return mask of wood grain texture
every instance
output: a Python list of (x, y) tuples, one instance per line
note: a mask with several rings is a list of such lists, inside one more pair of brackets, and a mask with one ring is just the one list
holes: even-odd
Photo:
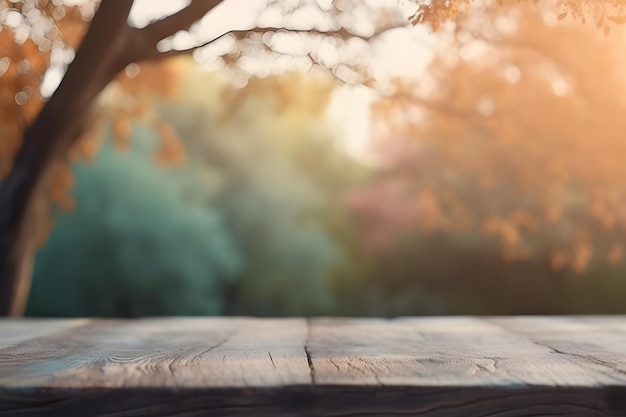
[[(359, 385), (365, 383), (375, 385), (482, 386), (505, 386), (528, 385), (551, 386), (590, 386), (619, 384), (626, 383), (626, 375), (616, 372), (609, 372), (600, 364), (583, 364), (576, 356), (556, 355), (553, 348), (529, 339), (524, 333), (508, 331), (502, 321), (490, 321), (467, 317), (443, 317), (426, 319), (366, 320), (339, 321), (335, 320), (319, 320), (312, 323), (310, 348), (312, 354), (316, 382), (322, 384)], [(563, 319), (537, 319), (538, 323), (549, 320), (566, 323)], [(626, 344), (616, 347), (626, 354)], [(577, 342), (585, 341), (583, 336)]]
[(436, 318), (368, 319), (313, 319), (179, 318), (132, 320), (0, 321), (0, 417), (13, 416), (302, 416), (496, 416), (626, 416), (626, 317), (526, 317), (504, 318), (440, 317)]
[(509, 331), (527, 338), (536, 345), (549, 349), (552, 361), (560, 359), (575, 362), (581, 367), (588, 370), (589, 374), (603, 374), (602, 382), (608, 380), (614, 384), (626, 384), (626, 321), (622, 320), (593, 318), (547, 318), (518, 317), (505, 319), (491, 319), (490, 321)]
[(310, 373), (304, 349), (307, 327), (305, 320), (262, 321), (247, 319), (162, 319), (127, 321), (86, 321), (82, 325), (70, 328), (0, 350), (0, 386), (11, 387), (116, 388), (123, 387), (224, 387), (268, 386), (310, 383)]
[(20, 319), (2, 319), (0, 322), (0, 349), (21, 343), (27, 340), (44, 336), (48, 334), (53, 333), (65, 328), (69, 328), (83, 324), (86, 321), (81, 319), (73, 320), (56, 320), (52, 319), (46, 320)]

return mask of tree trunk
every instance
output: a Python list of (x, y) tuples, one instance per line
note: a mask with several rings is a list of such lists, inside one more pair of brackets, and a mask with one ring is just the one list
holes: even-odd
[(44, 197), (51, 167), (55, 161), (65, 157), (66, 152), (79, 138), (89, 111), (97, 96), (123, 67), (132, 62), (127, 55), (129, 27), (126, 20), (133, 0), (103, 0), (76, 55), (60, 85), (31, 126), (25, 131), (23, 144), (17, 156), (12, 170), (0, 188), (0, 315), (20, 316), (24, 313), (29, 292), (35, 253), (34, 231), (41, 216), (49, 206)]

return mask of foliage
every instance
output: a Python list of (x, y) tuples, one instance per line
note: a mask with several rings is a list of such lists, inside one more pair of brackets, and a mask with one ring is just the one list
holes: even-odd
[[(584, 24), (589, 18), (595, 21), (597, 27), (602, 29), (607, 36), (611, 29), (611, 25), (620, 25), (626, 23), (626, 0), (549, 0), (554, 9), (559, 10), (558, 21), (570, 17)], [(428, 23), (435, 31), (447, 20), (456, 18), (460, 13), (467, 10), (474, 0), (447, 0), (443, 1), (433, 0), (412, 0), (416, 5), (416, 11), (408, 18), (413, 24)], [(503, 0), (495, 0), (498, 6), (511, 5)], [(483, 0), (483, 4), (493, 4), (493, 0)], [(517, 4), (530, 0), (518, 0)], [(539, 3), (539, 0), (532, 0), (532, 3)]]
[(375, 263), (363, 283), (352, 289), (351, 296), (342, 300), (341, 306), (352, 315), (398, 316), (415, 315), (446, 315), (473, 314), (477, 315), (542, 314), (620, 314), (624, 313), (623, 293), (626, 287), (623, 277), (626, 270), (624, 261), (612, 266), (601, 260), (591, 261), (587, 268), (580, 272), (569, 269), (555, 270), (550, 267), (550, 261), (545, 255), (521, 260), (506, 260), (502, 258), (498, 244), (473, 231), (452, 234), (437, 232), (426, 235), (422, 233), (407, 233), (387, 250), (378, 254)]
[[(3, 140), (0, 146), (0, 177), (5, 176), (10, 170), (14, 156), (21, 143), (23, 130), (32, 122), (45, 100), (39, 88), (43, 78), (61, 74), (71, 59), (97, 7), (97, 2), (88, 1), (78, 6), (67, 5), (62, 2), (46, 0), (32, 0), (16, 1), (3, 0), (0, 4), (0, 44), (5, 55), (0, 58), (0, 76), (2, 80), (2, 96), (8, 98), (0, 103), (0, 121), (3, 126)], [(373, 44), (386, 33), (401, 25), (391, 9), (346, 1), (326, 7), (304, 1), (290, 6), (274, 0), (268, 4), (267, 11), (284, 15), (274, 25), (234, 35), (240, 42), (220, 59), (236, 68), (240, 68), (239, 61), (245, 55), (255, 60), (255, 51), (266, 51), (274, 58), (284, 55), (279, 49), (274, 51), (270, 40), (293, 32), (292, 41), (302, 42), (306, 36), (308, 44), (316, 46), (289, 53), (309, 60), (311, 64), (330, 69), (337, 78), (348, 78), (371, 84), (370, 76), (364, 68), (369, 64), (365, 61), (350, 58), (345, 61), (328, 60), (322, 52), (331, 42), (347, 56), (352, 56), (347, 47), (363, 40)], [(137, 118), (154, 126), (160, 133), (162, 144), (154, 158), (160, 165), (176, 165), (184, 162), (185, 154), (180, 139), (169, 125), (160, 120), (150, 104), (157, 97), (173, 98), (178, 88), (175, 72), (169, 63), (133, 63), (107, 88), (83, 136), (70, 152), (70, 159), (92, 157), (98, 148), (98, 136), (94, 131), (101, 121), (112, 121), (118, 149), (128, 148), (132, 119)], [(591, 1), (587, 0), (565, 0), (555, 3), (545, 0), (555, 10), (562, 9), (559, 19), (569, 15), (581, 21), (588, 17), (596, 19), (599, 27), (624, 22), (624, 0)], [(459, 13), (469, 8), (472, 0), (422, 1), (414, 0), (417, 10), (409, 19), (414, 23), (429, 23), (435, 28), (448, 19), (464, 20)], [(50, 198), (62, 207), (69, 208), (74, 207), (68, 192), (75, 182), (70, 171), (63, 162), (55, 163)], [(301, 8), (307, 10), (312, 7), (320, 23), (326, 19), (342, 23), (340, 28), (327, 33), (303, 30), (289, 23), (289, 18)], [(479, 4), (489, 9), (493, 2), (485, 0)], [(354, 20), (353, 15), (360, 15), (361, 26)], [(280, 32), (279, 28), (282, 24), (289, 30)], [(364, 32), (360, 26), (374, 28)], [(40, 241), (48, 231), (42, 229)], [(370, 53), (363, 50), (361, 55), (366, 56)], [(482, 19), (489, 21), (490, 17), (486, 15)], [(265, 34), (263, 39), (256, 33)], [(502, 8), (508, 7), (500, 2)]]
[(220, 314), (224, 309), (223, 292), (233, 281), (241, 268), (242, 262), (220, 213), (185, 198), (192, 183), (180, 173), (156, 169), (147, 154), (154, 147), (155, 137), (145, 128), (136, 127), (133, 134), (138, 138), (133, 148), (123, 155), (116, 153), (111, 143), (107, 142), (91, 165), (79, 164), (74, 169), (79, 180), (73, 195), (79, 203), (73, 213), (59, 216), (57, 226), (38, 257), (28, 314), (47, 316), (138, 316), (154, 314)]
[[(406, 23), (395, 11), (366, 2), (271, 1), (251, 28), (206, 40), (188, 49), (162, 51), (156, 47), (165, 38), (191, 25), (221, 2), (196, 0), (177, 14), (140, 30), (120, 21), (124, 30), (112, 34), (130, 64), (115, 80), (105, 75), (102, 86), (108, 84), (95, 106), (82, 138), (67, 154), (70, 159), (94, 157), (99, 149), (101, 123), (110, 122), (116, 148), (136, 164), (138, 183), (125, 186), (162, 189), (154, 216), (164, 220), (170, 211), (193, 212), (180, 222), (172, 218), (172, 230), (210, 231), (216, 237), (202, 242), (188, 263), (194, 265), (213, 248), (215, 272), (200, 294), (225, 290), (235, 275), (245, 282), (235, 300), (259, 299), (254, 311), (272, 315), (279, 296), (288, 313), (304, 304), (307, 312), (325, 308), (328, 300), (311, 296), (325, 293), (330, 269), (343, 254), (328, 236), (328, 226), (350, 243), (357, 239), (350, 228), (324, 210), (345, 189), (328, 181), (338, 161), (325, 141), (303, 140), (317, 145), (305, 149), (291, 140), (304, 125), (312, 138), (327, 135), (316, 123), (291, 109), (306, 109), (317, 117), (326, 104), (327, 90), (310, 87), (292, 88), (294, 79), (248, 80), (250, 73), (272, 74), (262, 61), (268, 58), (315, 72), (322, 68), (339, 80), (364, 84), (382, 99), (375, 105), (375, 130), (387, 168), (378, 184), (346, 199), (360, 219), (371, 227), (365, 246), (371, 253), (387, 248), (417, 225), (424, 233), (481, 233), (498, 241), (504, 259), (517, 262), (546, 258), (553, 270), (569, 267), (580, 272), (598, 258), (618, 265), (624, 249), (624, 192), (618, 179), (624, 175), (620, 156), (623, 146), (621, 75), (624, 69), (620, 24), (626, 21), (623, 0), (557, 0), (508, 2), (485, 0), (414, 1), (417, 11), (409, 19), (414, 23), (428, 23), (435, 29), (438, 52), (427, 73), (385, 84), (369, 67), (375, 48), (390, 47), (386, 36)], [(0, 1), (0, 107), (3, 136), (0, 146), (0, 176), (8, 175), (26, 130), (45, 103), (47, 78), (63, 76), (99, 3), (89, 0), (79, 7), (49, 0)], [(176, 97), (181, 87), (177, 64), (162, 59), (192, 52), (213, 57), (216, 63), (233, 70), (241, 84), (249, 83), (246, 92), (218, 87), (217, 91), (186, 87), (186, 100), (196, 94), (213, 97), (210, 110), (192, 120)], [(150, 152), (155, 165), (173, 165), (195, 179), (211, 192), (185, 191), (203, 201), (183, 205), (165, 173), (152, 177), (136, 149)], [(55, 155), (53, 167), (40, 170), (53, 173), (48, 197), (65, 209), (74, 207), (68, 192), (75, 182), (65, 160)], [(4, 217), (5, 243), (25, 229), (19, 208)], [(122, 171), (107, 146), (95, 163), (103, 172)], [(136, 122), (152, 132), (152, 147), (132, 146)], [(105, 315), (112, 307), (132, 316), (152, 309), (151, 301), (134, 311), (123, 301), (102, 307)], [(238, 140), (207, 141), (203, 128)], [(329, 164), (324, 175), (308, 169), (318, 162), (308, 152)], [(210, 52), (216, 40), (232, 41), (226, 52)], [(215, 306), (226, 311), (246, 311), (235, 302)], [(131, 189), (121, 188), (130, 208), (136, 205)], [(199, 276), (195, 266), (182, 274), (194, 283)], [(164, 235), (148, 233), (140, 222), (135, 225), (157, 242)], [(278, 286), (303, 297), (276, 295)], [(176, 105), (152, 106), (155, 99), (172, 100)], [(589, 19), (595, 23), (590, 31), (577, 24)], [(24, 198), (12, 207), (25, 207), (35, 198)], [(168, 283), (169, 278), (156, 272), (158, 282)], [(316, 16), (302, 26), (302, 14)], [(209, 208), (200, 216), (194, 204)], [(94, 207), (78, 208), (79, 217)], [(85, 198), (79, 184), (77, 197)], [(250, 100), (252, 92), (263, 99)], [(45, 262), (59, 262), (55, 255)], [(122, 274), (116, 268), (106, 274)], [(266, 98), (270, 91), (279, 99)], [(133, 55), (135, 47), (145, 53)], [(271, 126), (280, 118), (280, 128)]]
[(2, 140), (0, 144), (0, 178), (6, 177), (11, 167), (13, 158), (22, 141), (22, 132), (35, 118), (44, 102), (40, 87), (45, 73), (50, 65), (58, 65), (71, 59), (72, 49), (78, 44), (86, 26), (84, 12), (78, 7), (57, 6), (52, 2), (25, 1), (15, 2), (1, 0), (0, 5), (0, 89), (0, 122), (2, 126)]
[[(348, 160), (332, 147), (333, 136), (323, 119), (331, 88), (328, 80), (311, 81), (296, 75), (252, 80), (243, 90), (231, 86), (221, 77), (182, 65), (186, 82), (179, 100), (158, 104), (158, 111), (184, 141), (188, 157), (186, 165), (172, 169), (158, 169), (149, 159), (159, 141), (157, 132), (137, 122), (132, 130), (132, 145), (119, 156), (109, 140), (90, 165), (75, 165), (78, 185), (74, 195), (78, 203), (75, 211), (61, 216), (57, 226), (38, 259), (29, 313), (47, 315), (135, 316), (161, 314), (309, 314), (327, 312), (332, 304), (329, 282), (334, 266), (341, 263), (344, 255), (326, 213), (337, 213), (337, 202), (351, 180)], [(71, 263), (62, 253), (73, 253)]]
[[(221, 189), (214, 203), (224, 214), (228, 228), (233, 233), (246, 260), (240, 291), (233, 309), (236, 313), (275, 314), (303, 314), (321, 311), (329, 305), (327, 282), (331, 266), (339, 261), (341, 254), (321, 219), (321, 214), (328, 210), (337, 192), (332, 187), (341, 184), (342, 173), (331, 165), (338, 154), (332, 148), (331, 136), (322, 118), (331, 90), (328, 81), (307, 81), (295, 75), (264, 79), (253, 79), (241, 90), (230, 88), (218, 89), (204, 82), (190, 71), (187, 76), (188, 86), (184, 95), (185, 103), (196, 108), (192, 114), (180, 102), (166, 110), (177, 129), (189, 144), (188, 149), (220, 173)], [(207, 140), (207, 132), (221, 131), (221, 136)], [(329, 171), (339, 174), (336, 178), (324, 180)]]
[(398, 80), (395, 93), (377, 103), (375, 112), (379, 154), (383, 156), (389, 172), (380, 183), (351, 197), (354, 207), (371, 226), (370, 241), (385, 244), (412, 224), (427, 232), (442, 231), (449, 233), (477, 230), (500, 241), (504, 258), (513, 261), (548, 255), (553, 269), (569, 267), (582, 272), (595, 256), (612, 264), (620, 262), (625, 247), (624, 172), (623, 108), (622, 75), (626, 68), (623, 53), (622, 29), (607, 38), (594, 28), (562, 23), (542, 9), (523, 4), (480, 9), (480, 19), (469, 13), (457, 19), (454, 27), (420, 83)]

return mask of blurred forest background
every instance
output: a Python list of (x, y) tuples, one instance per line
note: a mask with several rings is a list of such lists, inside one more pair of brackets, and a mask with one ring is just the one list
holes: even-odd
[[(209, 59), (201, 55), (130, 66), (102, 94), (84, 138), (72, 153), (69, 165), (58, 168), (59, 184), (52, 197), (58, 203), (37, 258), (27, 316), (253, 315), (327, 315), (382, 316), (449, 314), (529, 314), (626, 313), (626, 139), (626, 33), (617, 22), (586, 22), (562, 15), (554, 3), (483, 1), (433, 31), (430, 26), (400, 26), (378, 43), (333, 53), (366, 55), (371, 62), (350, 73), (327, 69), (323, 57), (307, 63), (309, 51), (299, 52), (293, 42), (250, 70), (242, 46)], [(59, 67), (71, 58), (72, 37), (79, 39), (90, 13), (85, 7), (50, 2), (64, 45), (45, 52), (19, 31), (28, 24), (28, 9), (14, 15), (18, 2), (0, 1), (0, 86), (3, 171), (17, 145), (8, 142), (16, 120), (32, 120), (55, 75), (45, 71), (56, 60)]]

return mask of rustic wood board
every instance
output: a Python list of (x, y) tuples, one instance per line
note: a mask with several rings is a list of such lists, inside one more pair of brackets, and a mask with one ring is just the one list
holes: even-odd
[(249, 415), (272, 416), (389, 416), (398, 415), (437, 416), (626, 416), (626, 317), (528, 317), (494, 318), (454, 317), (384, 319), (314, 319), (178, 318), (131, 320), (0, 320), (0, 416), (226, 416)]
[[(527, 385), (560, 386), (586, 386), (626, 384), (626, 374), (619, 371), (626, 368), (626, 333), (613, 332), (614, 336), (610, 341), (621, 340), (621, 345), (606, 346), (614, 353), (622, 352), (621, 360), (616, 354), (611, 359), (623, 367), (616, 366), (613, 372), (608, 372), (605, 365), (596, 361), (582, 361), (578, 356), (556, 354), (555, 349), (531, 339), (529, 334), (508, 330), (508, 322), (516, 330), (521, 319), (485, 320), (468, 317), (442, 317), (426, 319), (400, 319), (392, 321), (376, 320), (350, 322), (318, 320), (313, 326), (309, 349), (314, 352), (313, 361), (317, 383), (347, 385), (354, 384), (426, 386), (504, 386)], [(582, 355), (586, 337), (576, 333), (580, 326), (590, 326), (581, 324), (576, 327), (559, 333), (565, 342), (579, 347)], [(568, 327), (569, 320), (541, 318), (533, 320), (538, 324), (551, 323), (550, 329), (555, 331), (559, 322)], [(593, 338), (598, 337), (601, 332), (587, 335)], [(609, 332), (602, 332), (608, 338)]]
[(308, 327), (304, 320), (290, 319), (277, 321), (265, 320), (237, 319), (174, 319), (119, 321), (86, 321), (81, 325), (65, 329), (0, 350), (0, 386), (11, 387), (114, 388), (127, 387), (231, 387), (291, 385), (310, 383), (310, 373), (304, 349)]

